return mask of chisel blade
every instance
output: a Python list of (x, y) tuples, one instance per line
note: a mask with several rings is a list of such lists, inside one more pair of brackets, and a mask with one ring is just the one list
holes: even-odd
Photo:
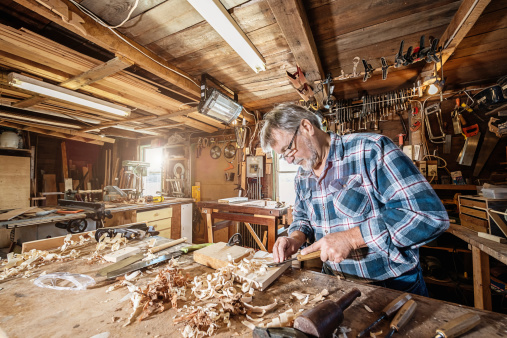
[(143, 261), (131, 264), (124, 267), (107, 273), (107, 279), (112, 279), (125, 274), (131, 272), (144, 268), (161, 263), (162, 262), (181, 256), (183, 253), (179, 251), (169, 253), (147, 261)]

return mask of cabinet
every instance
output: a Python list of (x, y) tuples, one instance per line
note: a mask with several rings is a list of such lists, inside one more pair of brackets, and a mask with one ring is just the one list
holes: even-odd
[(459, 208), (461, 224), (466, 227), (479, 232), (490, 233), (499, 236), (504, 236), (502, 232), (495, 225), (488, 213), (488, 209), (504, 211), (507, 206), (507, 200), (485, 198), (481, 196), (463, 196), (459, 196)]
[(190, 169), (191, 165), (189, 145), (166, 145), (164, 148), (163, 181), (163, 190), (165, 194), (175, 197), (191, 197), (191, 178)]

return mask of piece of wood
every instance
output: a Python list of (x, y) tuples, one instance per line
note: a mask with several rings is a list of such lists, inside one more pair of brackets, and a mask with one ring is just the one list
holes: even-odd
[(165, 244), (160, 245), (152, 248), (148, 250), (151, 253), (155, 253), (166, 249), (176, 245), (179, 244), (183, 243), (187, 241), (187, 239), (186, 237), (182, 237), (184, 238), (177, 239)]
[[(156, 74), (163, 79), (189, 92), (198, 96), (200, 95), (200, 89), (196, 81), (192, 79), (190, 75), (161, 58), (157, 55), (129, 38), (120, 34), (121, 38), (113, 33), (107, 28), (102, 26), (91, 18), (87, 16), (83, 16), (83, 22), (81, 25), (86, 32), (84, 33), (74, 25), (63, 20), (61, 16), (53, 12), (48, 8), (42, 5), (29, 0), (14, 0), (19, 4), (68, 29), (102, 47), (119, 55), (125, 56), (132, 60), (137, 65), (146, 70)], [(77, 8), (69, 2), (65, 1), (60, 1), (66, 5), (74, 12), (80, 12)], [(168, 70), (173, 68), (173, 71)], [(124, 41), (127, 40), (129, 44)]]
[(488, 213), (491, 218), (505, 236), (507, 237), (507, 225), (503, 218), (497, 213), (494, 210), (488, 209)]
[(132, 247), (128, 246), (121, 249), (107, 254), (102, 257), (106, 260), (106, 261), (115, 263), (131, 256), (137, 254), (141, 252), (141, 249), (138, 247)]
[(66, 146), (65, 141), (61, 142), (61, 152), (62, 168), (62, 172), (64, 180), (68, 178), (69, 178), (68, 167), (67, 157)]
[(487, 219), (487, 213), (485, 210), (481, 210), (467, 207), (463, 206), (461, 206), (460, 209), (460, 213), (466, 214), (472, 216), (478, 217), (483, 219)]
[(47, 100), (48, 99), (44, 96), (40, 95), (35, 95), (19, 101), (13, 104), (12, 103), (12, 107), (19, 108), (26, 108), (34, 106), (38, 104)]
[[(56, 175), (54, 174), (44, 174), (43, 177), (43, 192), (57, 192), (56, 179)], [(47, 195), (46, 204), (46, 205), (51, 206), (56, 206), (58, 197), (55, 195)]]
[(205, 265), (214, 269), (222, 268), (228, 265), (231, 260), (236, 263), (240, 262), (242, 259), (251, 255), (252, 249), (239, 246), (227, 246), (227, 244), (223, 242), (219, 242), (204, 248), (198, 250), (193, 253), (193, 257), (195, 262)]
[(262, 251), (267, 251), (264, 245), (259, 238), (251, 226), (250, 223), (246, 222), (244, 222), (245, 225), (254, 239), (257, 244)]
[(478, 236), (495, 242), (504, 244), (507, 243), (507, 239), (497, 236), (485, 233), (479, 232), (478, 231)]
[[(219, 242), (194, 252), (194, 261), (212, 268), (217, 269), (227, 266), (232, 261), (236, 263), (240, 262), (244, 258), (246, 258), (252, 255), (252, 249), (238, 246), (227, 246), (227, 244), (223, 242)], [(263, 275), (258, 275), (254, 273), (247, 274), (239, 271), (234, 274), (241, 280), (239, 281), (253, 282), (253, 287), (262, 291), (265, 289), (288, 268), (292, 264), (289, 262), (280, 266), (268, 268), (266, 273)], [(261, 260), (266, 264), (273, 263), (272, 255), (264, 251), (257, 251), (252, 258)]]
[(318, 93), (313, 82), (321, 79), (325, 76), (323, 69), (305, 10), (301, 0), (288, 0), (282, 1), (272, 0), (268, 0), (269, 5), (289, 45), (297, 64), (302, 70), (309, 85), (313, 87), (317, 102), (321, 105), (325, 97), (327, 97), (327, 93), (325, 89)]
[(121, 56), (116, 56), (116, 57), (79, 75), (60, 83), (60, 86), (73, 90), (79, 89), (87, 85), (105, 78), (119, 72), (124, 69), (129, 67), (135, 64), (130, 60), (125, 57)]
[(27, 212), (36, 208), (37, 207), (28, 207), (24, 208), (20, 208), (16, 209), (0, 214), (0, 221), (6, 221), (23, 214)]
[[(64, 241), (67, 236), (59, 236), (57, 237), (49, 238), (22, 243), (22, 253), (26, 253), (33, 249), (40, 250), (51, 250), (60, 247), (64, 244)], [(79, 241), (80, 236), (87, 236), (94, 237), (95, 231), (88, 231), (90, 232), (85, 232), (71, 235), (71, 240), (75, 241)]]
[(482, 251), (478, 248), (472, 245), (473, 272), (474, 284), (474, 306), (479, 309), (489, 310), (490, 311), (492, 310), (491, 295), (490, 277), (489, 258), (488, 254)]
[(28, 207), (30, 206), (30, 168), (31, 158), (26, 157), (8, 156), (0, 156), (1, 169), (0, 172), (0, 197), (0, 210), (10, 209)]
[[(437, 71), (439, 71), (441, 66), (449, 59), (461, 42), (472, 28), (481, 15), (484, 10), (490, 2), (490, 0), (464, 0), (461, 4), (446, 30), (441, 36), (440, 41), (444, 48), (440, 56), (442, 59), (441, 63), (436, 63)], [(433, 74), (435, 65), (431, 63), (424, 66), (420, 76), (422, 79)]]

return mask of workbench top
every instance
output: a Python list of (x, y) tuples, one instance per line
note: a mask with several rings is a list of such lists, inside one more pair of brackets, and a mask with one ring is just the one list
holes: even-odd
[[(106, 294), (109, 284), (103, 282), (95, 276), (97, 271), (107, 265), (99, 263), (89, 264), (82, 258), (72, 261), (52, 264), (39, 268), (34, 276), (27, 278), (17, 278), (0, 284), (0, 326), (6, 333), (8, 337), (88, 337), (105, 332), (109, 332), (109, 337), (182, 337), (179, 331), (185, 324), (174, 325), (172, 321), (176, 313), (175, 309), (170, 309), (162, 313), (153, 315), (146, 320), (122, 327), (132, 310), (129, 300), (119, 303), (128, 292), (126, 288), (121, 288)], [(341, 325), (351, 329), (347, 337), (352, 337), (376, 319), (385, 305), (398, 296), (399, 292), (383, 288), (339, 280), (335, 277), (305, 270), (290, 268), (264, 292), (257, 291), (254, 295), (253, 305), (265, 305), (271, 303), (276, 299), (282, 302), (264, 317), (272, 318), (291, 307), (296, 311), (302, 307), (297, 300), (290, 300), (290, 294), (294, 291), (316, 294), (326, 287), (331, 294), (327, 298), (336, 300), (356, 286), (363, 294), (344, 312), (345, 318)], [(500, 314), (448, 303), (423, 297), (413, 296), (418, 305), (415, 316), (408, 325), (395, 335), (399, 337), (433, 337), (436, 329), (448, 321), (465, 313), (473, 312), (481, 315), (481, 322), (478, 327), (463, 337), (507, 337), (507, 316)], [(80, 273), (94, 277), (98, 284), (93, 288), (82, 291), (61, 291), (39, 288), (33, 284), (33, 280), (44, 271)], [(241, 323), (245, 316), (233, 316), (231, 329), (221, 328), (216, 337), (251, 337), (252, 332)], [(181, 268), (192, 276), (212, 272), (210, 268), (195, 263), (191, 254), (180, 257)], [(388, 332), (388, 321), (383, 321), (373, 332), (383, 331), (382, 337)], [(141, 284), (156, 275), (145, 276), (137, 283)], [(364, 305), (368, 306), (374, 313), (368, 312)], [(115, 322), (112, 317), (120, 317)], [(179, 300), (180, 307), (185, 304)]]
[[(45, 216), (15, 219), (8, 221), (0, 222), (0, 229), (4, 228), (9, 229), (19, 227), (35, 225), (57, 222), (65, 222), (76, 219), (82, 219), (87, 217), (85, 212), (80, 213), (72, 214), (52, 214)], [(115, 213), (129, 211), (142, 211), (161, 208), (177, 204), (182, 204), (193, 203), (193, 198), (173, 198), (157, 203), (127, 204), (104, 202), (107, 210), (111, 211), (111, 213)], [(52, 207), (48, 205), (45, 209), (49, 210), (58, 208), (58, 206)]]

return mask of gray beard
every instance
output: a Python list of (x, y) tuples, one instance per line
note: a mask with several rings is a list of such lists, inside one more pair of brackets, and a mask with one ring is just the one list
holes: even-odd
[(298, 164), (304, 160), (304, 164), (300, 166), (306, 171), (311, 171), (317, 163), (318, 155), (317, 151), (313, 145), (309, 140), (305, 139), (305, 143), (307, 146), (311, 154), (309, 158), (296, 158), (295, 162)]

